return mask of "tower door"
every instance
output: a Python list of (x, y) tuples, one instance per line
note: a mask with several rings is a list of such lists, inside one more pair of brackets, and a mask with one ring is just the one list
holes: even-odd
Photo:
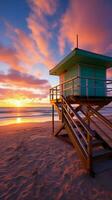
[(96, 77), (95, 85), (95, 89), (96, 87), (95, 92), (95, 96), (105, 96), (106, 94), (106, 81), (105, 83), (106, 77), (106, 72), (105, 67), (97, 67), (95, 70), (95, 79)]
[(90, 66), (81, 66), (81, 95), (84, 96), (105, 96), (106, 94), (106, 81), (105, 83), (106, 76), (106, 72), (105, 67), (97, 66), (92, 67)]
[(94, 81), (95, 77), (95, 74), (94, 67), (86, 66), (81, 66), (81, 70), (80, 72), (81, 76), (80, 85), (81, 92), (81, 96), (94, 96), (95, 94), (95, 89), (94, 87), (95, 83), (95, 79)]

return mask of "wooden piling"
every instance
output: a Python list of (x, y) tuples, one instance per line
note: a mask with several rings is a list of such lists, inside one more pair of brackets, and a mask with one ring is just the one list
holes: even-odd
[(52, 105), (52, 132), (54, 135), (54, 105)]

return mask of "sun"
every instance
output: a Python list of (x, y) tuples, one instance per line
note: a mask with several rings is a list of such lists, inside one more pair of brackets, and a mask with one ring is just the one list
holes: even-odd
[(19, 99), (8, 99), (7, 102), (10, 106), (17, 107), (24, 107), (25, 103), (23, 99), (17, 98)]
[(16, 123), (21, 123), (22, 122), (22, 118), (18, 117), (16, 119)]
[(20, 100), (15, 100), (14, 103), (15, 106), (18, 107), (22, 107), (23, 106), (23, 102)]

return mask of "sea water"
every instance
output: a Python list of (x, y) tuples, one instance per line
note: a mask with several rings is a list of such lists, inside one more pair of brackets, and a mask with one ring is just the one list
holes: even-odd
[[(5, 108), (1, 107), (0, 110), (0, 125), (12, 124), (26, 122), (42, 122), (51, 121), (51, 118), (52, 112), (50, 107), (20, 107), (16, 108), (10, 107)], [(57, 113), (55, 111), (55, 117), (57, 121), (58, 118)]]
[[(29, 122), (42, 122), (51, 121), (52, 117), (52, 111), (50, 107), (22, 107), (20, 108), (0, 108), (0, 125), (14, 124), (18, 123)], [(112, 107), (104, 107), (106, 108), (101, 109), (101, 113), (106, 116), (111, 115), (112, 115)], [(58, 120), (58, 115), (56, 111), (55, 114), (55, 120)]]

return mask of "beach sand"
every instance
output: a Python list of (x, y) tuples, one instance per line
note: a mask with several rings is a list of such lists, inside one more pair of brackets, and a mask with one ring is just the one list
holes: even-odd
[[(52, 135), (51, 122), (46, 122), (44, 123), (21, 124), (15, 125), (9, 125), (4, 127), (0, 127), (0, 200), (54, 200), (112, 200), (112, 170), (106, 172), (98, 175), (94, 178), (90, 177), (85, 170), (75, 150), (72, 145)], [(58, 121), (54, 124), (58, 127)]]

